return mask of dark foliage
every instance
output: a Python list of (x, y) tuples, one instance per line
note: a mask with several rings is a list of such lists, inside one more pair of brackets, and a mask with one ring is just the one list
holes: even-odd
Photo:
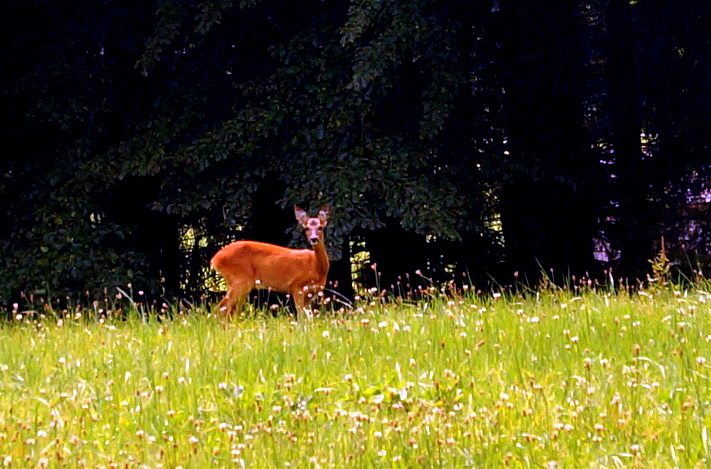
[(643, 280), (664, 236), (669, 254), (688, 270), (709, 267), (709, 150), (711, 61), (710, 8), (707, 2), (628, 1), (554, 2), (340, 0), (291, 2), (250, 0), (62, 2), (6, 1), (0, 21), (0, 134), (4, 147), (0, 170), (0, 299), (11, 303), (23, 292), (65, 297), (92, 297), (130, 283), (155, 296), (201, 296), (213, 284), (207, 260), (223, 244), (239, 237), (300, 246), (289, 205), (331, 203), (334, 216), (327, 235), (334, 261), (331, 278), (341, 293), (352, 297), (352, 259), (369, 259), (356, 278), (368, 285), (399, 289), (433, 281), (469, 279), (480, 285), (524, 279), (535, 283), (543, 271), (561, 275), (595, 275), (611, 267), (616, 275)]

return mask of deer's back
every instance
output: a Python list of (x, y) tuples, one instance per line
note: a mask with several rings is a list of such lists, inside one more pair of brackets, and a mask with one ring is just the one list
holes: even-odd
[(237, 241), (226, 246), (216, 253), (211, 261), (211, 265), (226, 278), (240, 277), (251, 282), (256, 282), (258, 287), (269, 288), (288, 292), (291, 284), (302, 272), (309, 271), (308, 267), (313, 261), (314, 255), (313, 251), (306, 249), (294, 249), (256, 241)]

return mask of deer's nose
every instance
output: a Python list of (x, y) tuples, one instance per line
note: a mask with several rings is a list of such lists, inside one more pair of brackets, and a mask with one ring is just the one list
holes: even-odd
[(315, 245), (319, 243), (319, 238), (317, 237), (310, 237), (309, 240), (312, 245)]

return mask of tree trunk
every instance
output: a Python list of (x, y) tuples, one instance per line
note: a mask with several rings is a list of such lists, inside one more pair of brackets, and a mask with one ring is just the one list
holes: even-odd
[(413, 294), (418, 287), (428, 284), (426, 277), (431, 274), (429, 270), (431, 265), (430, 251), (434, 248), (431, 244), (427, 243), (425, 237), (412, 232), (407, 231), (400, 225), (399, 220), (392, 218), (387, 218), (385, 227), (373, 231), (366, 234), (366, 247), (370, 254), (372, 269), (366, 269), (367, 284), (398, 295)]
[(507, 156), (504, 161), (510, 176), (503, 184), (500, 194), (500, 209), (505, 245), (506, 260), (511, 270), (533, 283), (537, 282), (542, 272), (553, 273), (557, 279), (589, 271), (593, 266), (593, 239), (596, 228), (595, 203), (598, 199), (595, 184), (598, 165), (590, 149), (590, 138), (585, 129), (583, 95), (579, 85), (583, 80), (583, 53), (580, 39), (582, 27), (576, 14), (576, 2), (546, 2), (546, 9), (535, 3), (520, 1), (506, 4), (508, 9), (502, 8), (501, 57), (505, 66), (501, 72), (504, 89), (504, 109), (508, 130)]
[(609, 40), (609, 60), (608, 75), (610, 87), (609, 106), (609, 117), (611, 128), (611, 141), (614, 154), (616, 185), (616, 201), (619, 205), (615, 234), (615, 241), (621, 252), (621, 275), (630, 278), (643, 278), (648, 269), (648, 260), (654, 257), (652, 246), (658, 230), (652, 216), (652, 208), (648, 198), (650, 189), (649, 172), (649, 162), (645, 160), (641, 147), (640, 137), (641, 127), (636, 86), (635, 44), (632, 32), (632, 10), (629, 2), (624, 0), (611, 0), (606, 13), (610, 33)]
[[(326, 288), (337, 292), (333, 296), (335, 301), (352, 301), (354, 297), (353, 282), (351, 267), (351, 255), (349, 243), (349, 237), (345, 236), (341, 248), (341, 257), (337, 260), (332, 260)], [(329, 244), (327, 239), (326, 243)]]

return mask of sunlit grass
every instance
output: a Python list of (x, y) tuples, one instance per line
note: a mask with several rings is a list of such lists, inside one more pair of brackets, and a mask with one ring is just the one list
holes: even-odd
[(522, 296), (434, 296), (427, 302), (393, 305), (365, 304), (355, 312), (326, 314), (311, 321), (294, 321), (290, 316), (245, 318), (226, 325), (200, 310), (174, 314), (171, 320), (143, 322), (141, 315), (101, 322), (82, 316), (33, 318), (20, 315), (0, 328), (0, 463), (20, 467), (404, 467), (694, 467), (709, 464), (709, 384), (711, 352), (711, 294), (703, 284), (686, 291), (663, 290), (639, 293), (586, 293), (575, 296), (562, 290)]

